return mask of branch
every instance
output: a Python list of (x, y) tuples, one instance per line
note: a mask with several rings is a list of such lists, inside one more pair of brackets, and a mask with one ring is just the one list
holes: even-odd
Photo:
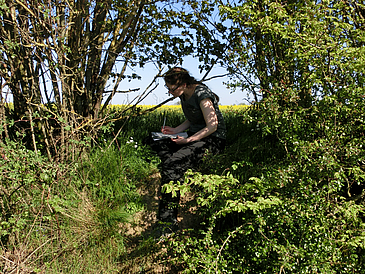
[(121, 90), (120, 91), (116, 90), (117, 91), (112, 90), (105, 91), (102, 93), (128, 93), (138, 91), (141, 89), (139, 88), (134, 88), (136, 89), (123, 90), (125, 91)]
[(142, 112), (141, 114), (145, 114), (151, 112), (156, 109), (169, 102), (173, 100), (174, 99), (176, 99), (176, 97), (172, 97), (168, 99), (167, 99), (161, 103), (157, 105)]
[(225, 73), (227, 74), (213, 76), (209, 78), (206, 79), (204, 78), (208, 75), (206, 74), (202, 80), (203, 81), (207, 81), (217, 78), (224, 77), (228, 75), (229, 75), (229, 73)]

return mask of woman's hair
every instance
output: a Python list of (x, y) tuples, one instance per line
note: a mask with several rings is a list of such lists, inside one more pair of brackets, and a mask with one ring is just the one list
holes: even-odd
[[(189, 73), (186, 69), (179, 67), (174, 67), (170, 69), (163, 75), (163, 76), (165, 83), (169, 84), (170, 85), (180, 85), (185, 84), (188, 86), (190, 86), (194, 84), (199, 84), (206, 85), (201, 82), (197, 80), (192, 76)], [(218, 102), (219, 100), (219, 96), (214, 93), (213, 92)]]
[(189, 86), (195, 84), (202, 84), (202, 83), (198, 81), (193, 77), (192, 77), (186, 69), (179, 67), (174, 67), (165, 73), (163, 77), (164, 77), (165, 83), (172, 85), (176, 85), (187, 84), (187, 86)]

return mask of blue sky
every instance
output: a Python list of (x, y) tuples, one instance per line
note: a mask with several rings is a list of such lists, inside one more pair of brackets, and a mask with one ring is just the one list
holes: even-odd
[[(143, 69), (136, 69), (135, 73), (139, 74), (143, 78), (140, 80), (134, 80), (130, 83), (126, 79), (120, 83), (120, 87), (124, 90), (140, 88), (139, 92), (132, 92), (128, 94), (116, 94), (111, 102), (112, 105), (126, 104), (130, 103), (134, 98), (142, 93), (149, 85), (158, 71), (153, 64), (149, 64)], [(221, 78), (216, 78), (204, 83), (214, 92), (220, 97), (220, 105), (237, 105), (242, 103), (247, 104), (247, 96), (244, 92), (237, 91), (233, 93), (222, 83), (228, 80), (226, 77)], [(147, 105), (155, 105), (169, 98), (169, 96), (165, 87), (163, 79), (159, 79), (159, 86), (141, 103)], [(188, 70), (192, 76), (199, 80), (204, 76), (205, 72), (200, 74), (198, 67), (198, 61), (190, 57), (184, 59), (184, 61), (181, 66)], [(226, 73), (225, 69), (216, 67), (212, 70), (208, 77), (227, 74)], [(168, 104), (177, 104), (178, 99), (169, 102)]]
[[(128, 94), (116, 94), (110, 103), (114, 105), (127, 104), (133, 101), (133, 99), (142, 93), (149, 85), (158, 71), (153, 64), (149, 64), (142, 69), (136, 69), (135, 73), (139, 74), (143, 78), (140, 80), (134, 80), (130, 82), (126, 79), (120, 83), (120, 89), (126, 90), (140, 88), (139, 92), (132, 92)], [(246, 93), (239, 91), (233, 93), (222, 83), (228, 80), (225, 76), (221, 78), (217, 78), (204, 82), (208, 87), (220, 97), (220, 105), (229, 105), (248, 104)], [(170, 98), (164, 85), (164, 81), (160, 77), (159, 82), (159, 86), (140, 104), (151, 105), (156, 105)], [(191, 57), (187, 57), (184, 61), (181, 66), (187, 69), (198, 81), (204, 76), (205, 72), (200, 73), (198, 68), (199, 62)], [(208, 77), (209, 78), (213, 76), (226, 74), (226, 69), (216, 67), (212, 70)], [(7, 102), (12, 102), (12, 95), (8, 93), (7, 89), (2, 90), (4, 96), (6, 96)], [(178, 97), (174, 100), (169, 102), (168, 104), (175, 104), (179, 102)]]

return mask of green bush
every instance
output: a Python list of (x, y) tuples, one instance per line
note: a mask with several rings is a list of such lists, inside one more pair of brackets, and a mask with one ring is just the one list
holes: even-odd
[(44, 160), (42, 156), (32, 151), (27, 150), (23, 146), (11, 141), (7, 145), (0, 141), (0, 184), (1, 202), (0, 206), (1, 214), (0, 226), (1, 244), (5, 246), (23, 241), (26, 236), (21, 232), (27, 228), (34, 226), (34, 216), (41, 213), (43, 220), (49, 220), (52, 215), (52, 210), (43, 207), (49, 198), (48, 193), (55, 187), (55, 179), (60, 171), (54, 164)]
[(184, 273), (302, 273), (365, 273), (364, 264), (365, 260), (364, 187), (364, 100), (360, 93), (353, 93), (343, 104), (338, 96), (325, 97), (310, 108), (287, 111), (274, 101), (275, 97), (261, 103), (260, 109), (247, 112), (242, 116), (241, 137), (227, 149), (227, 153), (217, 159), (225, 158), (226, 175), (189, 173), (184, 186), (167, 186), (168, 190), (194, 191), (196, 198), (196, 205), (205, 227), (198, 233), (186, 231), (170, 242), (171, 250), (169, 254), (178, 260)]
[[(298, 273), (364, 273), (365, 254), (364, 199), (364, 98), (359, 90), (343, 101), (342, 96), (327, 96), (309, 108), (301, 108), (293, 105), (291, 110), (279, 104), (274, 97), (270, 97), (257, 107), (238, 112), (230, 110), (224, 112), (228, 130), (227, 149), (222, 155), (206, 158), (198, 172), (187, 172), (185, 185), (167, 185), (168, 191), (180, 190), (183, 196), (186, 191), (194, 192), (195, 198), (192, 203), (201, 219), (200, 230), (189, 229), (178, 233), (163, 244), (167, 247), (166, 263), (173, 261), (176, 268), (185, 273)], [(99, 141), (99, 146), (84, 154), (77, 163), (67, 166), (57, 165), (15, 143), (0, 144), (1, 196), (1, 239), (5, 258), (23, 253), (24, 267), (36, 271), (76, 273), (76, 270), (94, 274), (102, 269), (109, 273), (118, 272), (118, 260), (125, 251), (124, 232), (120, 225), (130, 220), (134, 213), (144, 208), (136, 186), (145, 182), (156, 170), (158, 159), (141, 141), (149, 131), (159, 130), (165, 113), (156, 111), (144, 117), (131, 118), (110, 147), (108, 142), (114, 137), (106, 132)], [(178, 113), (168, 113), (175, 125), (184, 118)], [(149, 239), (140, 246), (152, 243)], [(105, 261), (100, 266), (96, 261)]]

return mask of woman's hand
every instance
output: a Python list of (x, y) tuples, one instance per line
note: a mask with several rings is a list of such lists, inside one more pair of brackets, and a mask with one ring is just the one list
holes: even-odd
[[(175, 128), (170, 127), (168, 126), (163, 127), (161, 128), (161, 132), (165, 134), (177, 134), (180, 132)], [(182, 145), (188, 143), (187, 139), (183, 138), (185, 137), (178, 136), (175, 138), (171, 138), (172, 141), (179, 145)]]
[(168, 127), (170, 126), (164, 126), (166, 127), (161, 127), (161, 132), (165, 134), (173, 134), (177, 133), (176, 130), (176, 128)]
[(179, 136), (175, 137), (177, 138), (171, 138), (171, 140), (175, 143), (179, 145), (183, 145), (187, 143), (188, 143), (187, 139), (183, 137)]

